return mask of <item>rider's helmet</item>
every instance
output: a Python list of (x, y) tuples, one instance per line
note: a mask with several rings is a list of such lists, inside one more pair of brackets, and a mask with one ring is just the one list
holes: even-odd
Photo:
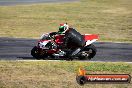
[(68, 24), (67, 23), (65, 24), (60, 24), (58, 33), (60, 34), (64, 34), (69, 28)]

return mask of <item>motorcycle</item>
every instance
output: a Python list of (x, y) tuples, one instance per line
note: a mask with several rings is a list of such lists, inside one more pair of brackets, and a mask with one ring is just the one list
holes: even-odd
[[(63, 44), (64, 34), (58, 34), (55, 32), (50, 32), (52, 33), (47, 33), (42, 35), (40, 39), (39, 41), (38, 39), (37, 45), (33, 47), (31, 51), (31, 55), (35, 58), (39, 60), (40, 59), (47, 59), (48, 57), (56, 59), (55, 58), (65, 59), (64, 58), (67, 60), (73, 60), (73, 57), (72, 59), (67, 56), (67, 54), (72, 52), (74, 49), (74, 45), (72, 45), (68, 47), (62, 47), (64, 46)], [(97, 51), (96, 47), (93, 45), (93, 41), (94, 42), (98, 40), (98, 35), (94, 34), (85, 34), (83, 35), (82, 35), (85, 40), (85, 46), (81, 47), (81, 48), (78, 53), (74, 56), (74, 59), (84, 60), (89, 59), (89, 60), (95, 56)]]

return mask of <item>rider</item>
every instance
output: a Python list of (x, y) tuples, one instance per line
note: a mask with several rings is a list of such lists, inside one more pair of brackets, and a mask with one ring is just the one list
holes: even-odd
[(66, 23), (64, 24), (60, 24), (58, 33), (60, 34), (64, 34), (64, 42), (63, 46), (68, 48), (70, 48), (68, 47), (72, 45), (74, 48), (73, 47), (74, 51), (69, 54), (68, 53), (68, 57), (72, 57), (76, 55), (76, 53), (77, 55), (80, 50), (81, 50), (81, 46), (82, 48), (85, 44), (85, 41), (82, 35), (73, 28), (69, 27), (70, 26)]

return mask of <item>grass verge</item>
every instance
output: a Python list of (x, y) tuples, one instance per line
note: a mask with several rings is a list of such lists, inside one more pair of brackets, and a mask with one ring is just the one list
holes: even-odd
[(74, 62), (60, 61), (55, 62), (53, 61), (14, 61), (0, 61), (0, 88), (88, 88), (86, 87), (92, 88), (90, 87), (99, 88), (104, 88), (108, 87), (113, 88), (131, 88), (132, 84), (131, 83), (129, 84), (87, 84), (83, 86), (78, 85), (76, 82), (75, 78), (79, 67), (82, 66), (87, 70), (87, 73), (97, 73), (101, 74), (106, 73), (112, 74), (113, 73), (121, 74), (123, 73), (132, 75), (132, 64), (124, 63), (119, 63), (121, 62), (116, 63), (94, 62), (82, 62), (72, 61)]
[(100, 41), (109, 41), (128, 42), (132, 42), (132, 5), (131, 0), (80, 0), (80, 2), (68, 3), (59, 3), (53, 4), (55, 3), (46, 4), (28, 5), (8, 6), (0, 6), (0, 36), (5, 37), (9, 37), (30, 38), (38, 38), (42, 33), (47, 32), (54, 31), (58, 30), (58, 24), (63, 22), (67, 22), (72, 26), (76, 28), (79, 32), (84, 33), (90, 33), (99, 34), (100, 38)]

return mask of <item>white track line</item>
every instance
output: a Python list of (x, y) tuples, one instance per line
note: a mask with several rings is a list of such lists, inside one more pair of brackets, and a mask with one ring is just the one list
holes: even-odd
[[(19, 61), (30, 62), (30, 61), (34, 62), (47, 61), (56, 61), (54, 62), (59, 61), (67, 61), (65, 60), (10, 60), (13, 61)], [(77, 62), (103, 62), (105, 61), (85, 61), (87, 60), (81, 61), (77, 60), (73, 60), (74, 63), (74, 61)], [(132, 64), (132, 62), (105, 62), (107, 63), (125, 63)], [(73, 61), (69, 61), (67, 62), (71, 62)]]

